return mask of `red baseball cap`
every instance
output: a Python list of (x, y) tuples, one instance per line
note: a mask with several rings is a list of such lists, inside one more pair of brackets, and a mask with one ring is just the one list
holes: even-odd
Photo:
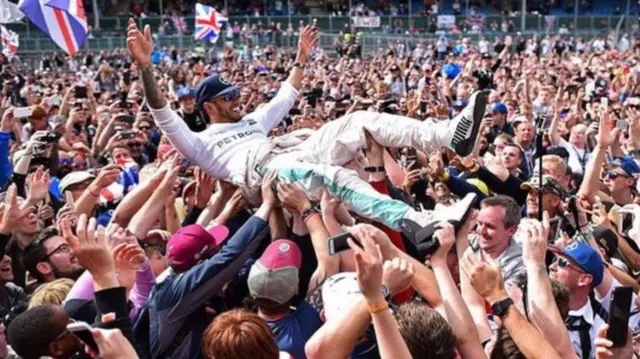
[(301, 266), (302, 256), (301, 251), (295, 242), (284, 239), (280, 239), (271, 243), (262, 255), (251, 268), (248, 279), (248, 285), (250, 293), (254, 298), (268, 299), (279, 304), (284, 304), (289, 300), (297, 293), (299, 280), (298, 274)]
[(218, 225), (214, 226), (208, 230), (198, 224), (193, 224), (182, 228), (171, 236), (167, 244), (167, 258), (171, 266), (178, 271), (185, 271), (198, 264), (201, 260), (206, 259), (216, 253), (227, 238), (229, 233), (228, 228), (222, 225)]

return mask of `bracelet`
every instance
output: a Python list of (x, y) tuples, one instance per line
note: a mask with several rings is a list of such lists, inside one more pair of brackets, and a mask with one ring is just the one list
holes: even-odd
[(319, 213), (320, 212), (318, 208), (315, 206), (313, 206), (301, 212), (301, 214), (300, 214), (304, 222), (313, 214), (315, 213)]
[(375, 304), (369, 304), (368, 307), (370, 313), (373, 314), (381, 312), (389, 308), (389, 305), (387, 301), (385, 301)]
[(92, 196), (96, 197), (100, 197), (100, 193), (96, 194), (90, 189), (89, 188), (89, 192)]

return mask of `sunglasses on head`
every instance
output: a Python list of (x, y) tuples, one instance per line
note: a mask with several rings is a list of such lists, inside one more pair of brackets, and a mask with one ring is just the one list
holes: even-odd
[(236, 88), (232, 90), (223, 94), (216, 96), (211, 100), (213, 101), (219, 99), (223, 99), (228, 102), (236, 99), (241, 97), (241, 93), (240, 89)]

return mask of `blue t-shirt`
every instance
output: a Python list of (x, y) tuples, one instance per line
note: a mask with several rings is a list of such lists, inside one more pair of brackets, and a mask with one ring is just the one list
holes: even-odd
[(311, 337), (321, 326), (322, 322), (316, 310), (304, 300), (298, 306), (296, 310), (294, 310), (288, 315), (276, 321), (267, 321), (267, 324), (272, 331), (275, 337), (280, 350), (288, 353), (295, 359), (306, 359), (304, 348), (306, 343)]

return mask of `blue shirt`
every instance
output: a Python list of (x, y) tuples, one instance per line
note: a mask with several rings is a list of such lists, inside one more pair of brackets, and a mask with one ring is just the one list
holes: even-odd
[(274, 335), (279, 349), (288, 353), (296, 359), (306, 359), (304, 348), (306, 343), (311, 337), (321, 326), (322, 322), (316, 310), (306, 301), (302, 301), (298, 306), (296, 310), (294, 310), (288, 315), (276, 321), (266, 321)]

